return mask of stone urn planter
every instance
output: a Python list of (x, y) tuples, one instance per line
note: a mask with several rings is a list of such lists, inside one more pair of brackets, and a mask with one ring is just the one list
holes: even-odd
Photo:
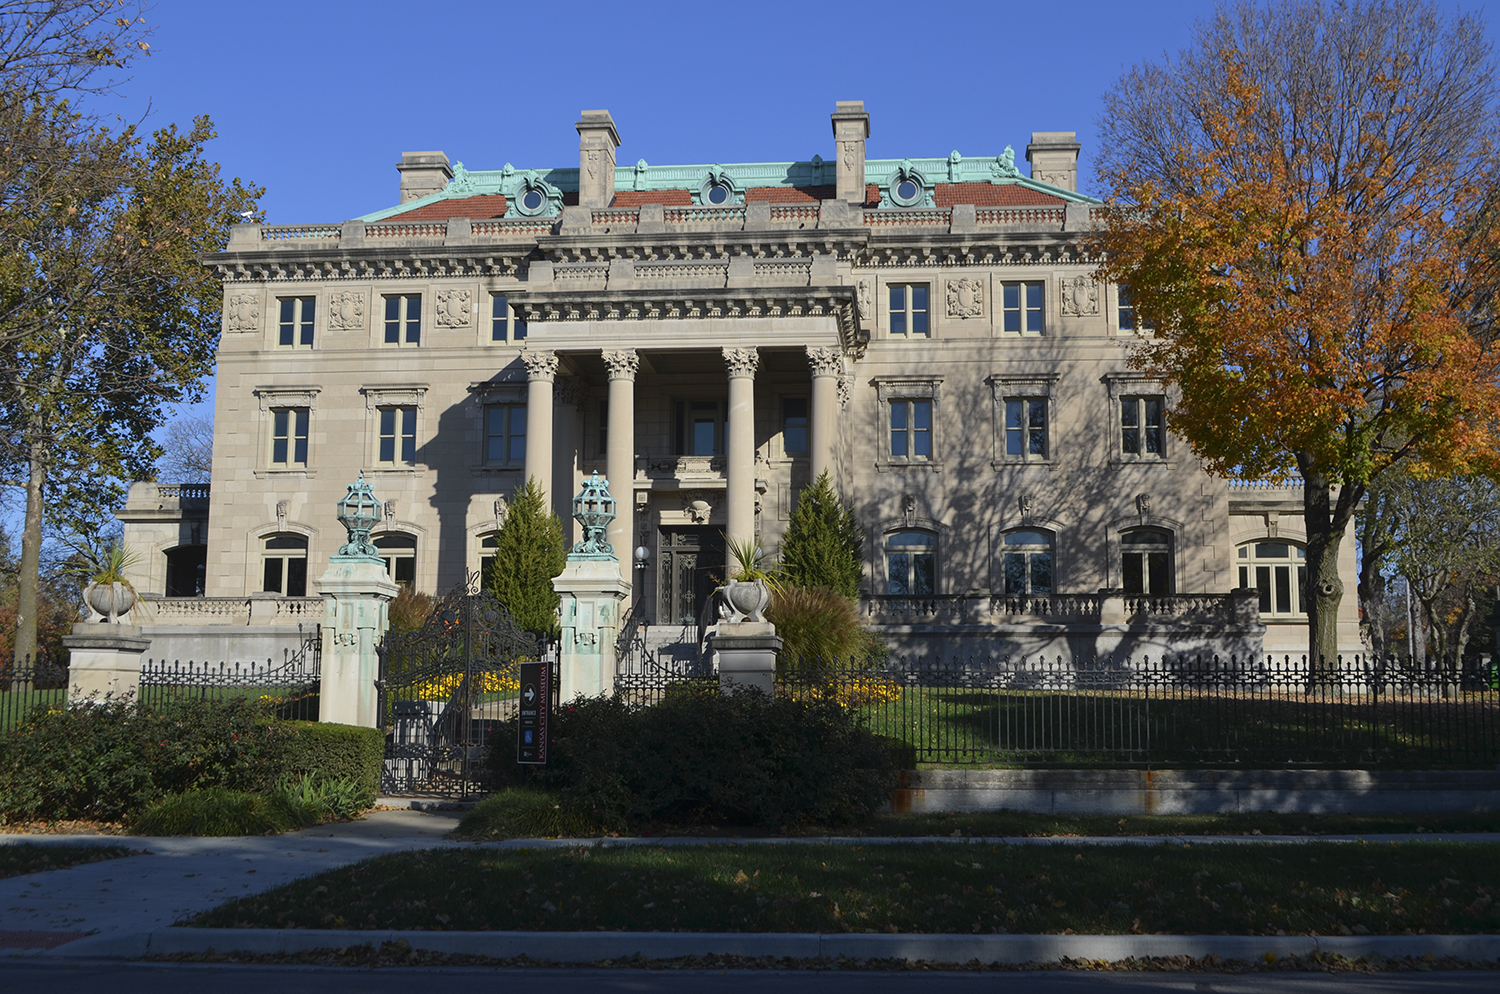
[(741, 581), (730, 579), (721, 590), (722, 601), (720, 611), (721, 620), (732, 623), (748, 621), (753, 622), (765, 622), (764, 611), (771, 601), (771, 594), (768, 586), (764, 580)]
[(119, 619), (129, 613), (137, 603), (137, 594), (129, 584), (121, 582), (90, 583), (85, 590), (84, 597), (87, 604), (97, 613), (104, 616), (103, 620), (112, 623), (118, 623)]

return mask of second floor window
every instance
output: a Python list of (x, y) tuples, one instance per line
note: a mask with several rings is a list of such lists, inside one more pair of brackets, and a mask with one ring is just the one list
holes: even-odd
[(1121, 400), (1121, 451), (1124, 455), (1142, 457), (1160, 457), (1164, 451), (1164, 398), (1160, 396), (1123, 396)]
[(1129, 287), (1123, 285), (1118, 288), (1118, 306), (1117, 311), (1118, 327), (1120, 331), (1138, 331), (1148, 332), (1154, 330), (1151, 325), (1138, 315), (1134, 305), (1131, 291)]
[(892, 459), (927, 460), (932, 459), (932, 402), (928, 400), (892, 400), (890, 404), (890, 455)]
[(783, 452), (788, 455), (799, 455), (808, 453), (808, 398), (783, 398), (782, 405), (783, 421), (782, 436)]
[(485, 462), (498, 465), (516, 465), (524, 463), (526, 442), (527, 408), (523, 405), (489, 405), (485, 409)]
[(385, 296), (384, 343), (388, 345), (420, 345), (421, 329), (421, 294), (395, 294)]
[(417, 409), (413, 406), (379, 407), (379, 441), (378, 462), (387, 465), (410, 464), (415, 462)]
[(309, 348), (313, 347), (316, 301), (314, 297), (279, 298), (278, 347), (289, 348)]
[(1023, 398), (1005, 400), (1005, 433), (1006, 455), (1012, 457), (1045, 459), (1048, 455), (1047, 398)]
[(897, 284), (889, 286), (889, 301), (890, 335), (925, 337), (929, 335), (929, 288), (927, 284)]
[(1039, 281), (1007, 282), (1002, 285), (1002, 328), (1004, 332), (1040, 334), (1044, 332), (1044, 285)]
[(527, 336), (526, 322), (515, 315), (513, 310), (509, 305), (506, 294), (491, 294), (492, 308), (492, 342), (523, 342)]
[(675, 403), (675, 429), (678, 455), (709, 456), (722, 454), (726, 426), (724, 407), (718, 400), (689, 400)]
[(271, 466), (286, 468), (306, 466), (308, 453), (309, 408), (277, 408), (272, 410)]

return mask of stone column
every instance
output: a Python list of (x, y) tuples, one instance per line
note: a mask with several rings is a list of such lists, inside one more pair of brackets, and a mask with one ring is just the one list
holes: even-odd
[(144, 635), (140, 627), (107, 622), (75, 623), (71, 635), (63, 637), (63, 644), (69, 651), (69, 702), (133, 699), (138, 691), (143, 654), (151, 644), (150, 637)]
[(554, 351), (525, 349), (521, 355), (528, 377), (527, 400), (527, 428), (524, 471), (527, 482), (535, 478), (549, 499), (553, 486), (553, 388), (559, 360)]
[(729, 374), (729, 408), (727, 450), (727, 537), (733, 541), (751, 543), (755, 542), (755, 489), (754, 375), (758, 366), (758, 352), (753, 348), (726, 348), (722, 352)]
[(570, 546), (577, 538), (572, 534), (571, 497), (578, 483), (580, 424), (584, 392), (581, 382), (575, 377), (560, 377), (554, 384), (554, 434), (552, 472), (554, 487), (552, 505), (562, 524), (566, 543)]
[(832, 475), (834, 469), (833, 460), (837, 435), (837, 387), (844, 363), (838, 348), (810, 346), (806, 348), (812, 379), (810, 407), (809, 455), (811, 480), (815, 480), (826, 470)]
[[(607, 529), (607, 540), (628, 562), (633, 543), (634, 477), (635, 473), (634, 382), (639, 366), (639, 355), (634, 349), (603, 351), (603, 360), (609, 374), (606, 473), (610, 487), (617, 500), (616, 516)], [(629, 588), (629, 569), (628, 565), (619, 572)]]

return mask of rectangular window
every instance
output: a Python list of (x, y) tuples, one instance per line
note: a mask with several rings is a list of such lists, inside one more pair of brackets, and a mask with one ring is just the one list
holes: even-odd
[(485, 408), (486, 426), (485, 461), (492, 464), (513, 465), (524, 463), (526, 439), (527, 409), (522, 405), (492, 405)]
[(890, 405), (890, 454), (893, 459), (928, 460), (932, 458), (932, 427), (931, 422), (932, 402), (928, 400), (893, 400)]
[(914, 595), (931, 595), (935, 589), (935, 557), (929, 552), (900, 552), (887, 555), (888, 581), (888, 592), (893, 595), (909, 596)]
[(1117, 317), (1119, 331), (1153, 331), (1152, 326), (1137, 316), (1130, 288), (1123, 285), (1118, 288), (1118, 300)]
[(417, 409), (412, 406), (379, 408), (379, 463), (389, 465), (415, 463)]
[(1002, 328), (1004, 332), (1039, 334), (1044, 333), (1044, 284), (1039, 281), (1009, 282), (1002, 284)]
[(271, 465), (281, 467), (298, 467), (307, 465), (309, 413), (308, 408), (278, 408), (272, 410), (272, 442)]
[(388, 345), (420, 345), (421, 325), (421, 294), (396, 294), (385, 296), (384, 343)]
[(716, 400), (680, 401), (675, 404), (675, 430), (677, 454), (682, 455), (709, 456), (722, 454), (725, 423), (723, 405)]
[(1164, 398), (1157, 396), (1126, 396), (1121, 398), (1121, 450), (1125, 455), (1156, 457), (1164, 453)]
[(929, 288), (927, 284), (897, 284), (889, 286), (889, 300), (890, 334), (895, 335), (925, 337), (929, 335)]
[(279, 298), (278, 346), (285, 348), (311, 348), (313, 344), (316, 301), (315, 297), (297, 297), (293, 298)]
[(515, 316), (505, 294), (491, 294), (492, 308), (492, 342), (523, 342), (527, 336), (526, 321)]
[(784, 453), (788, 455), (800, 455), (808, 453), (808, 398), (783, 398), (782, 404), (783, 422), (782, 437)]
[(1047, 399), (1043, 398), (1006, 399), (1005, 406), (1006, 429), (1006, 453), (1008, 457), (1045, 459), (1048, 455)]

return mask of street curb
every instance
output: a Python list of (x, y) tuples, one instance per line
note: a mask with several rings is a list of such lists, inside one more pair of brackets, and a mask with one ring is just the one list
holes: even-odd
[(604, 932), (444, 932), (395, 930), (207, 929), (177, 927), (127, 935), (87, 937), (38, 954), (44, 957), (70, 959), (138, 959), (143, 957), (214, 953), (285, 954), (405, 941), (415, 950), (508, 959), (523, 955), (535, 961), (578, 964), (635, 958), (656, 959), (718, 955), (804, 959), (899, 959), (940, 963), (1048, 963), (1066, 959), (1113, 962), (1151, 957), (1217, 957), (1240, 960), (1335, 954), (1350, 959), (1379, 955), (1388, 958), (1454, 958), (1468, 962), (1500, 961), (1500, 935), (1320, 936), (1114, 935), (1014, 935)]

